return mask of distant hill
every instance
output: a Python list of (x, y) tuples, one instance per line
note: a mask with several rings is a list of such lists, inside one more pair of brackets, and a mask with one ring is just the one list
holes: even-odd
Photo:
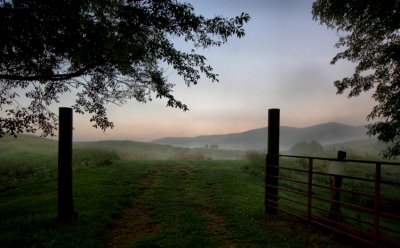
[[(303, 128), (300, 128), (281, 126), (280, 131), (280, 150), (283, 151), (288, 150), (295, 144), (302, 141), (309, 141), (314, 140), (323, 145), (327, 145), (347, 142), (355, 140), (359, 140), (368, 139), (367, 130), (365, 126), (353, 126), (332, 122)], [(169, 137), (153, 140), (152, 143), (186, 147), (203, 147), (207, 144), (217, 144), (222, 149), (228, 149), (249, 150), (251, 149), (262, 150), (267, 148), (268, 127), (263, 127), (265, 128), (253, 129), (245, 132), (219, 135), (206, 135), (194, 137)]]
[[(73, 149), (100, 149), (109, 150), (117, 152), (121, 159), (155, 160), (201, 160), (206, 159), (223, 160), (240, 159), (244, 156), (244, 152), (218, 149), (207, 149), (201, 148), (191, 149), (180, 147), (176, 147), (169, 145), (163, 145), (144, 142), (140, 142), (125, 140), (104, 140), (106, 141), (83, 142), (73, 142)], [(39, 137), (32, 135), (21, 134), (16, 138), (11, 136), (7, 136), (0, 138), (0, 161), (2, 156), (6, 156), (24, 153), (47, 154), (56, 154), (58, 150), (58, 142), (55, 140)]]
[(47, 154), (57, 152), (58, 150), (58, 141), (49, 139), (35, 136), (33, 135), (21, 134), (16, 137), (7, 135), (1, 138), (0, 139), (0, 155), (2, 155), (19, 152), (30, 152)]
[[(244, 153), (231, 150), (266, 150), (268, 128), (260, 128), (238, 133), (219, 135), (207, 135), (195, 137), (172, 137), (155, 140), (150, 143), (130, 141), (114, 140), (91, 142), (74, 142), (74, 148), (104, 149), (116, 151), (123, 159), (206, 159), (237, 159), (242, 157)], [(314, 140), (325, 146), (329, 145), (338, 144), (327, 149), (334, 150), (343, 147), (355, 146), (355, 144), (349, 143), (345, 143), (357, 140), (367, 140), (362, 143), (357, 143), (357, 151), (362, 151), (362, 155), (367, 154), (372, 156), (376, 148), (376, 141), (372, 143), (368, 141), (367, 131), (365, 127), (357, 127), (336, 123), (327, 123), (319, 125), (303, 128), (285, 127), (281, 127), (280, 144), (281, 151), (287, 151), (295, 144), (302, 141), (309, 141)], [(0, 139), (0, 156), (13, 153), (24, 152), (31, 152), (48, 154), (57, 152), (57, 141), (38, 137), (30, 135), (19, 135), (18, 138), (7, 136)], [(205, 149), (205, 144), (210, 145), (217, 144), (219, 149)]]

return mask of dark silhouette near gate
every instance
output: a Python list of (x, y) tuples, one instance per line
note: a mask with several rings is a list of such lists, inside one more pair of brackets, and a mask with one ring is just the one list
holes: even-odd
[(265, 187), (265, 214), (276, 214), (278, 206), (277, 204), (278, 200), (278, 187), (279, 165), (279, 143), (280, 109), (269, 109), (268, 114), (268, 152), (266, 158), (266, 164)]
[(72, 219), (76, 214), (74, 211), (73, 201), (72, 186), (72, 141), (73, 119), (73, 115), (72, 108), (59, 108), (59, 133), (58, 168), (58, 219), (62, 221), (66, 221)]

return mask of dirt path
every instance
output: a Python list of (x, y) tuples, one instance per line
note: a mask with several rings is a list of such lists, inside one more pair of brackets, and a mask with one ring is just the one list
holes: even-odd
[(223, 218), (219, 215), (218, 215), (216, 211), (213, 207), (208, 207), (210, 208), (197, 208), (197, 209), (201, 215), (206, 216), (209, 221), (206, 223), (206, 227), (211, 236), (216, 240), (221, 247), (228, 248), (235, 248), (236, 246), (233, 242), (233, 241), (229, 239), (227, 232), (227, 231), (224, 226), (225, 222)]
[[(137, 239), (146, 234), (151, 233), (159, 229), (159, 224), (152, 222), (152, 213), (148, 210), (138, 205), (139, 206), (129, 207), (124, 209), (120, 217), (116, 219), (111, 227), (106, 239), (105, 246), (115, 248), (126, 247)], [(155, 181), (160, 171), (152, 171), (148, 176), (141, 181), (141, 189), (143, 190), (142, 195), (144, 195), (147, 190), (151, 188)]]
[[(159, 170), (150, 171), (149, 175), (140, 182), (142, 192), (135, 202), (132, 207), (125, 208), (119, 218), (114, 220), (106, 239), (105, 247), (127, 247), (145, 235), (160, 232), (161, 228), (161, 223), (154, 220), (153, 214), (148, 206), (144, 207), (140, 197), (146, 197), (146, 192), (152, 188), (157, 179), (163, 177), (163, 171)], [(192, 208), (201, 216), (205, 219), (204, 225), (210, 237), (217, 242), (218, 246), (226, 248), (236, 248), (235, 243), (231, 240), (225, 227), (225, 220), (219, 215), (215, 206), (211, 203), (204, 203), (200, 205), (190, 204), (190, 198), (186, 198), (187, 206)], [(182, 197), (193, 197), (185, 195), (186, 189), (193, 189), (196, 172), (196, 168), (192, 166), (178, 166), (167, 168), (169, 175), (177, 179), (178, 191), (182, 191)], [(198, 194), (208, 194), (202, 191)]]
[[(206, 227), (209, 233), (218, 243), (221, 247), (228, 248), (234, 248), (237, 246), (228, 238), (228, 233), (225, 227), (225, 222), (223, 218), (219, 215), (215, 206), (213, 205), (208, 205), (207, 207), (194, 205), (193, 208), (201, 215), (206, 217), (208, 221), (205, 224)], [(194, 180), (189, 177), (197, 172), (194, 167), (188, 167), (179, 170), (179, 173), (186, 175), (188, 180), (184, 180), (182, 184), (184, 188), (185, 185), (190, 186), (191, 180)]]

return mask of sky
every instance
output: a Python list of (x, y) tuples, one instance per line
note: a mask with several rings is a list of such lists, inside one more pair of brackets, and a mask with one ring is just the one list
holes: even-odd
[[(365, 93), (355, 98), (348, 98), (346, 94), (337, 95), (333, 82), (351, 75), (354, 65), (344, 61), (331, 66), (330, 61), (341, 50), (334, 47), (339, 37), (337, 33), (313, 20), (311, 12), (312, 0), (188, 0), (194, 7), (196, 13), (208, 17), (221, 16), (231, 18), (243, 12), (250, 14), (251, 20), (245, 26), (246, 36), (241, 39), (231, 38), (223, 47), (214, 47), (197, 51), (206, 57), (208, 62), (219, 75), (219, 83), (214, 83), (202, 76), (197, 85), (187, 87), (171, 68), (167, 68), (166, 75), (170, 82), (175, 84), (174, 96), (188, 105), (190, 111), (184, 112), (178, 109), (167, 108), (165, 99), (155, 99), (151, 102), (143, 103), (132, 101), (122, 106), (108, 105), (109, 117), (115, 124), (115, 128), (106, 132), (93, 128), (89, 122), (90, 116), (74, 115), (74, 139), (78, 141), (89, 140), (121, 139), (125, 140), (148, 141), (162, 137), (181, 136), (192, 136), (241, 132), (266, 126), (268, 109), (279, 108), (281, 113), (281, 126), (305, 127), (327, 122), (337, 122), (357, 126), (367, 124), (366, 117), (375, 104), (370, 93)], [(175, 47), (186, 46), (178, 42)]]

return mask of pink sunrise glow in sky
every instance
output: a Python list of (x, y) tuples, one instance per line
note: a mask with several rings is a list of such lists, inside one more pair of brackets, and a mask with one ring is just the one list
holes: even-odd
[[(281, 108), (281, 124), (286, 126), (303, 127), (333, 121), (353, 125), (363, 125), (367, 123), (366, 117), (375, 104), (370, 93), (350, 99), (345, 95), (336, 95), (336, 90), (333, 85), (333, 81), (350, 75), (354, 66), (347, 62), (341, 62), (336, 65), (330, 65), (330, 61), (339, 50), (333, 47), (339, 37), (334, 30), (329, 30), (312, 19), (311, 10), (312, 0), (190, 0), (196, 12), (207, 17), (218, 15), (232, 17), (244, 12), (250, 13), (251, 21), (245, 26), (246, 36), (241, 39), (231, 38), (226, 45), (199, 51), (207, 58), (209, 63), (219, 75), (220, 83), (214, 83), (203, 77), (198, 84), (189, 88), (176, 76), (171, 68), (166, 68), (166, 75), (171, 82), (176, 84), (174, 92), (177, 99), (181, 100), (189, 106), (190, 111), (184, 112), (178, 109), (166, 108), (166, 100), (155, 99), (145, 104), (132, 101), (123, 106), (109, 106), (109, 117), (115, 124), (115, 128), (104, 132), (91, 127), (88, 116), (74, 115), (74, 140), (92, 140), (119, 139), (145, 141), (168, 136), (194, 136), (206, 134), (218, 134), (239, 132), (266, 126), (268, 108)], [(177, 41), (177, 47), (186, 45)], [(64, 106), (70, 102), (65, 98)]]

